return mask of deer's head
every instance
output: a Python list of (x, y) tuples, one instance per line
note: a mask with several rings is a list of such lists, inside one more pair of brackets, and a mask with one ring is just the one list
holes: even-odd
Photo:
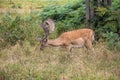
[(42, 38), (38, 38), (39, 42), (40, 40), (41, 45), (40, 49), (42, 50), (46, 47), (48, 39), (49, 34), (54, 31), (55, 24), (54, 23), (52, 19), (49, 18), (45, 20), (40, 23), (40, 27), (44, 30), (45, 36)]

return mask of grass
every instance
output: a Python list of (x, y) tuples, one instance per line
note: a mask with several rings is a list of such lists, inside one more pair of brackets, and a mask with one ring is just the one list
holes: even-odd
[[(70, 2), (71, 0), (2, 0), (0, 1), (0, 8), (20, 8), (21, 9), (21, 8), (28, 9), (28, 8), (36, 8), (36, 9), (41, 9), (43, 7), (47, 5), (56, 4), (56, 5), (60, 5), (66, 3), (66, 2)], [(73, 1), (73, 0), (72, 0)]]
[(0, 51), (0, 79), (5, 80), (119, 80), (120, 76), (120, 53), (114, 53), (106, 49), (104, 45), (100, 43), (95, 46), (95, 55), (89, 54), (87, 54), (86, 49), (83, 48), (79, 49), (74, 49), (72, 53), (71, 53), (69, 58), (68, 55), (64, 49), (60, 48), (55, 48), (49, 47), (42, 51), (39, 50), (39, 43), (36, 43), (36, 45), (32, 46), (28, 43), (30, 42), (25, 41), (22, 47), (18, 44), (14, 45), (16, 46), (11, 46), (5, 49)]

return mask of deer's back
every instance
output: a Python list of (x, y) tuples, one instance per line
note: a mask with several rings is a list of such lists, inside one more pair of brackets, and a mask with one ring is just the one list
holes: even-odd
[(77, 30), (70, 31), (68, 32), (63, 33), (58, 37), (61, 38), (63, 40), (71, 41), (75, 40), (79, 38), (81, 38), (85, 40), (90, 39), (90, 41), (94, 33), (93, 34), (93, 30), (89, 29), (79, 29)]

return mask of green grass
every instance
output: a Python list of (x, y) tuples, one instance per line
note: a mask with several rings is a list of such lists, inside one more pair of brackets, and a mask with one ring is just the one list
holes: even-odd
[(104, 44), (98, 44), (94, 47), (95, 49), (95, 55), (91, 54), (93, 53), (87, 54), (86, 49), (83, 48), (79, 49), (74, 49), (72, 53), (71, 53), (69, 58), (68, 55), (64, 49), (60, 48), (55, 48), (49, 47), (42, 51), (39, 50), (39, 43), (35, 43), (37, 44), (34, 46), (32, 46), (28, 43), (30, 42), (25, 41), (23, 44), (23, 46), (21, 46), (18, 44), (14, 45), (16, 46), (11, 46), (7, 48), (0, 51), (0, 77), (3, 78), (5, 79), (3, 80), (65, 80), (63, 79), (68, 80), (119, 80), (120, 76), (119, 68), (120, 70), (120, 53), (115, 53), (111, 52), (105, 48)]

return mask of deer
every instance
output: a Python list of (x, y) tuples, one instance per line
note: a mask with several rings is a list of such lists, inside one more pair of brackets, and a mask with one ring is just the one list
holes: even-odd
[(44, 30), (45, 36), (42, 38), (38, 38), (39, 42), (40, 40), (41, 45), (40, 50), (44, 50), (44, 48), (48, 46), (57, 47), (61, 47), (65, 48), (68, 53), (70, 53), (74, 47), (75, 48), (84, 47), (84, 46), (89, 50), (93, 50), (92, 44), (94, 40), (94, 31), (92, 29), (86, 28), (80, 29), (69, 31), (63, 33), (58, 37), (55, 39), (49, 39), (50, 32), (51, 33), (54, 31), (55, 25), (54, 21), (51, 19), (49, 18), (45, 20), (40, 23), (40, 27)]

